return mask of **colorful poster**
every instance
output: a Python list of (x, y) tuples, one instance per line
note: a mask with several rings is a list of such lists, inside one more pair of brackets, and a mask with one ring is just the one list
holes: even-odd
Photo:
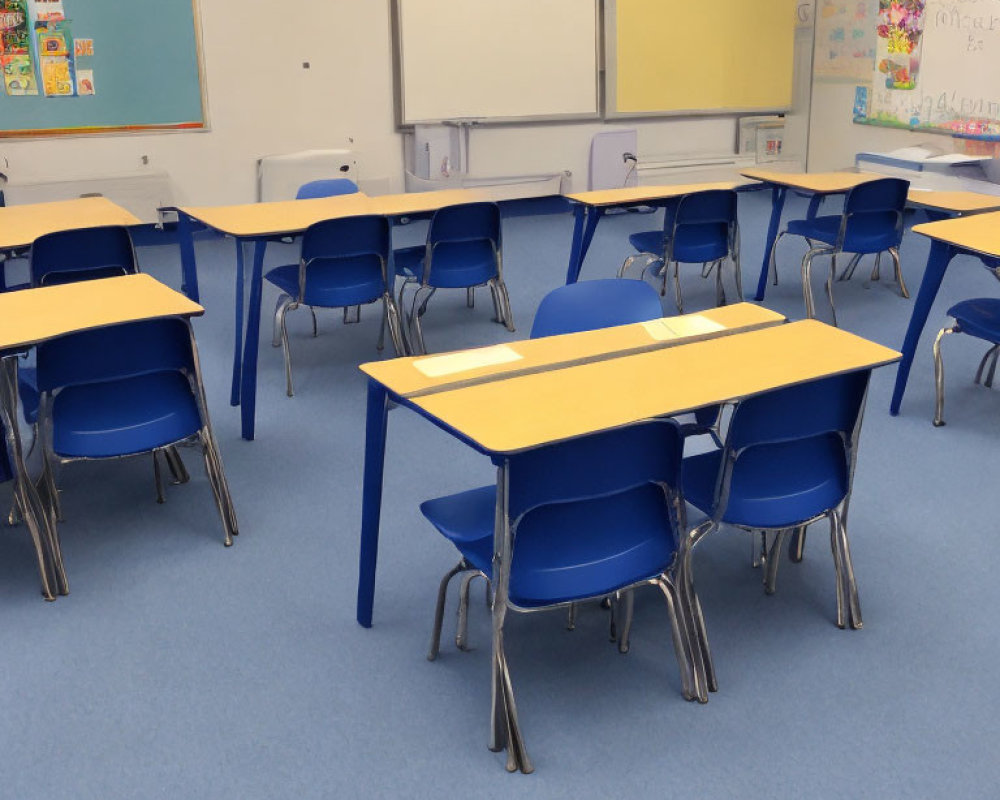
[(0, 55), (0, 69), (2, 69), (4, 89), (9, 96), (21, 96), (38, 95), (38, 86), (34, 68), (30, 56), (21, 54)]
[(93, 70), (89, 69), (84, 70), (76, 69), (76, 94), (79, 96), (91, 96), (96, 94), (94, 85)]
[(45, 96), (73, 96), (75, 90), (70, 61), (66, 56), (42, 56), (41, 61), (42, 83)]
[(65, 20), (65, 16), (62, 0), (30, 0), (31, 4), (32, 19), (39, 21), (48, 21)]
[(48, 97), (74, 96), (76, 92), (74, 69), (74, 47), (68, 19), (35, 23), (37, 47), (41, 69), (41, 81), (44, 94)]
[(76, 38), (74, 41), (74, 49), (76, 57), (88, 57), (94, 55), (94, 50), (93, 39), (87, 38)]
[(878, 0), (820, 0), (816, 12), (815, 76), (820, 79), (853, 82), (869, 79), (876, 48), (875, 24), (879, 4)]
[(26, 11), (25, 0), (0, 0), (0, 55), (28, 55), (30, 42), (29, 25)]

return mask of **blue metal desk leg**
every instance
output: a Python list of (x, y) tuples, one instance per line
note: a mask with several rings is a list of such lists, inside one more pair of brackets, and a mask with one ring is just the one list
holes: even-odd
[(603, 208), (578, 205), (575, 211), (575, 221), (573, 241), (571, 248), (571, 254), (566, 283), (570, 284), (578, 281), (580, 272), (594, 235), (599, 220), (604, 213)]
[(388, 410), (388, 395), (386, 389), (375, 381), (369, 381), (367, 397), (366, 444), (364, 467), (362, 516), (356, 620), (364, 627), (371, 627), (372, 620), (380, 520)]
[(240, 405), (240, 392), (243, 349), (244, 305), (245, 288), (244, 241), (237, 237), (235, 241), (236, 253), (236, 268), (234, 292), (235, 303), (234, 308), (234, 343), (230, 405), (235, 406)]
[(255, 424), (255, 406), (257, 382), (257, 368), (262, 295), (263, 267), (267, 239), (257, 239), (255, 243), (249, 302), (243, 359), (241, 387), (242, 438), (251, 442), (254, 438)]
[(902, 399), (921, 333), (923, 329), (949, 263), (957, 252), (951, 245), (938, 241), (933, 241), (924, 274), (920, 285), (902, 347), (902, 358), (898, 365), (896, 380), (889, 412), (894, 416), (898, 415)]
[(787, 188), (780, 186), (772, 186), (772, 208), (763, 257), (762, 267), (755, 297), (756, 301), (762, 301), (765, 294), (769, 269), (770, 257), (777, 236)]
[(182, 212), (178, 212), (178, 240), (180, 249), (182, 272), (182, 292), (194, 302), (199, 302), (199, 290), (197, 274), (195, 250), (193, 240), (193, 224), (191, 218)]

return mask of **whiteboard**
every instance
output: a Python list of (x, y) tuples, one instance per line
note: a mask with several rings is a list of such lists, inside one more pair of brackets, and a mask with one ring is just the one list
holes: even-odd
[[(925, 0), (922, 36), (908, 57), (888, 53), (883, 39), (876, 42), (876, 55), (871, 68), (870, 96), (866, 110), (863, 94), (859, 94), (855, 121), (948, 133), (1000, 135), (1000, 0)], [(896, 88), (885, 66), (886, 62), (897, 62), (906, 67), (911, 88)]]
[(397, 103), (397, 122), (402, 125), (460, 119), (506, 120), (598, 117), (597, 69), (598, 19), (597, 0), (395, 0)]

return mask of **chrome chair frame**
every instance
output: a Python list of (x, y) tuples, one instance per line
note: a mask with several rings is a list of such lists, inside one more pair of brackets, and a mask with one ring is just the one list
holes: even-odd
[[(238, 523), (218, 448), (211, 425), (202, 379), (199, 355), (190, 320), (184, 320), (190, 336), (194, 374), (186, 374), (197, 404), (202, 426), (195, 434), (151, 450), (157, 483), (158, 499), (162, 502), (162, 485), (157, 453), (161, 451), (175, 477), (189, 477), (176, 451), (177, 446), (196, 444), (201, 447), (207, 475), (224, 531), (224, 544), (228, 547), (233, 544), (233, 537), (239, 534)], [(56, 470), (63, 465), (79, 461), (123, 459), (146, 455), (141, 453), (103, 458), (81, 457), (61, 457), (54, 452), (52, 411), (53, 395), (47, 391), (40, 394), (39, 429), (42, 458), (42, 473), (39, 483), (39, 490), (54, 530), (57, 522), (64, 521), (56, 480)], [(179, 484), (187, 481), (178, 479)]]
[[(755, 541), (751, 566), (764, 568), (763, 582), (766, 595), (774, 595), (781, 550), (790, 532), (793, 536), (788, 548), (792, 562), (802, 561), (807, 526), (826, 518), (830, 525), (830, 541), (836, 575), (837, 627), (841, 629), (851, 628), (857, 630), (864, 626), (847, 529), (847, 521), (857, 458), (857, 447), (870, 385), (865, 388), (854, 429), (849, 437), (841, 437), (847, 456), (847, 494), (837, 506), (808, 520), (801, 520), (791, 528), (752, 528), (726, 523), (731, 526), (761, 536), (761, 551), (757, 552)], [(737, 449), (729, 445), (728, 436), (723, 448), (712, 514), (690, 529), (684, 551), (686, 557), (682, 562), (681, 584), (694, 628), (691, 642), (701, 646), (693, 650), (697, 679), (711, 691), (717, 691), (718, 685), (714, 662), (710, 651), (704, 617), (694, 589), (694, 578), (690, 554), (698, 543), (724, 524), (722, 520), (728, 504), (735, 464), (746, 448)], [(772, 538), (771, 544), (767, 542), (768, 533)]]
[[(290, 349), (286, 321), (286, 314), (305, 305), (302, 300), (305, 296), (308, 265), (317, 259), (300, 259), (298, 277), (298, 298), (293, 298), (284, 292), (280, 294), (275, 307), (272, 343), (273, 347), (282, 346), (283, 352), (287, 396), (294, 397), (291, 367)], [(380, 352), (384, 349), (385, 330), (387, 322), (396, 356), (405, 356), (408, 352), (405, 339), (402, 333), (398, 309), (392, 295), (392, 290), (387, 271), (387, 263), (385, 258), (378, 256), (386, 288), (381, 297), (371, 301), (376, 302), (381, 298), (383, 306), (382, 320), (376, 349)], [(353, 306), (356, 310), (356, 317), (351, 321), (349, 311), (351, 306), (344, 306), (343, 311), (345, 324), (360, 322), (360, 306)], [(318, 336), (317, 318), (313, 306), (307, 306), (312, 313), (313, 337)]]
[[(940, 427), (946, 424), (943, 417), (944, 401), (944, 367), (941, 349), (941, 342), (946, 335), (962, 331), (958, 324), (944, 327), (940, 330), (935, 338), (932, 348), (935, 378), (935, 411), (933, 422), (934, 427)], [(992, 344), (981, 359), (974, 377), (974, 384), (979, 385), (985, 370), (986, 374), (983, 384), (986, 388), (992, 388), (1000, 354), (1000, 343)], [(992, 267), (984, 265), (987, 270), (1000, 281), (1000, 266)], [(988, 370), (986, 362), (990, 362)]]

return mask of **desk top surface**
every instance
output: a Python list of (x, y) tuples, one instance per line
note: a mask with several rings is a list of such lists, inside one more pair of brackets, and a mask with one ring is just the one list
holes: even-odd
[(1000, 212), (993, 212), (960, 217), (917, 225), (912, 228), (914, 232), (958, 247), (993, 257), (1000, 257)]
[(26, 247), (43, 235), (60, 231), (91, 227), (116, 225), (131, 226), (143, 224), (134, 215), (104, 197), (90, 197), (69, 200), (0, 207), (0, 250)]
[(742, 180), (689, 184), (653, 186), (639, 186), (581, 192), (565, 195), (569, 199), (590, 206), (607, 206), (673, 198), (702, 191), (735, 189), (741, 186), (747, 185), (751, 182)]
[(785, 317), (766, 308), (748, 303), (740, 303), (698, 313), (583, 332), (520, 341), (446, 354), (399, 358), (362, 364), (360, 369), (399, 396), (413, 397), (463, 386), (665, 347), (784, 323)]
[(172, 316), (199, 316), (205, 310), (185, 296), (144, 273), (5, 293), (0, 293), (0, 351), (21, 348), (70, 333), (128, 322)]
[(465, 189), (435, 191), (370, 197), (361, 192), (324, 198), (243, 204), (228, 206), (195, 207), (187, 206), (179, 208), (182, 212), (219, 231), (237, 237), (258, 237), (299, 233), (311, 225), (324, 220), (370, 214), (392, 216), (399, 216), (434, 211), (445, 206), (490, 199), (483, 191)]
[(915, 189), (911, 187), (908, 193), (908, 204), (916, 207), (927, 208), (961, 214), (981, 213), (1000, 209), (1000, 196), (966, 191), (943, 191)]
[(773, 184), (815, 193), (837, 193), (844, 192), (860, 184), (887, 177), (887, 176), (872, 173), (854, 172), (797, 173), (753, 168), (740, 171), (746, 177)]
[(413, 404), (489, 452), (511, 453), (665, 415), (671, 415), (827, 376), (889, 364), (901, 358), (898, 352), (815, 320), (806, 320), (632, 355), (498, 380), (414, 398)]

